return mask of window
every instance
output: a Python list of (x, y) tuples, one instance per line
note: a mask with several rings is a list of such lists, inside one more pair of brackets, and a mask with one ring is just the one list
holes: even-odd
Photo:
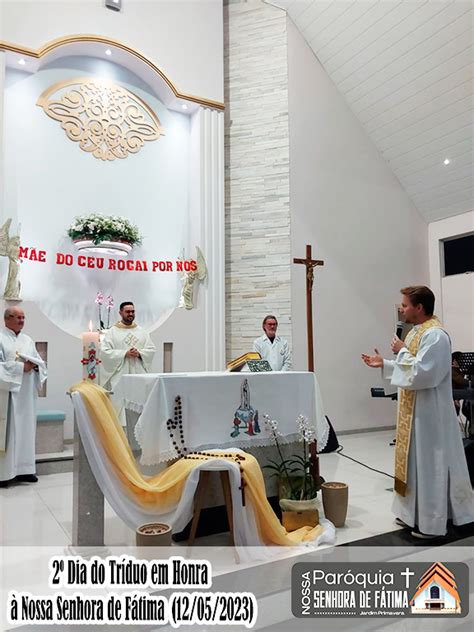
[(432, 586), (430, 589), (430, 598), (433, 599), (439, 599), (440, 597), (440, 591), (438, 586)]
[(444, 255), (444, 276), (448, 276), (470, 272), (474, 272), (474, 235), (472, 234), (443, 241)]

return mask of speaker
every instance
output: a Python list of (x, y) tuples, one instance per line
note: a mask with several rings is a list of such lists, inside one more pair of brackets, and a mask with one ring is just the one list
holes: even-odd
[(318, 452), (320, 454), (326, 453), (330, 453), (336, 451), (339, 447), (339, 443), (334, 429), (328, 417), (326, 416), (327, 421), (329, 426), (329, 431), (328, 440), (326, 445), (324, 449)]

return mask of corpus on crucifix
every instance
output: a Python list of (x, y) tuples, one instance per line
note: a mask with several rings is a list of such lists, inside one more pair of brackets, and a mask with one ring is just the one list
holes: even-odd
[(312, 249), (311, 245), (306, 245), (306, 259), (294, 258), (293, 262), (297, 264), (302, 264), (306, 266), (306, 298), (307, 320), (307, 337), (308, 359), (308, 370), (314, 372), (313, 332), (312, 301), (312, 292), (314, 276), (314, 267), (324, 265), (324, 261), (312, 259)]

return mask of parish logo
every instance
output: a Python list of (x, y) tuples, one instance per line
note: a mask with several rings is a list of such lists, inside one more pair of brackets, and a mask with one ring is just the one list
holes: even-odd
[(454, 574), (445, 566), (441, 563), (434, 563), (421, 577), (410, 603), (412, 614), (461, 614), (461, 603)]

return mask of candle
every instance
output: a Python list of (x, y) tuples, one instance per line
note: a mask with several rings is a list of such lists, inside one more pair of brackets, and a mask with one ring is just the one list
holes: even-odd
[(98, 366), (100, 363), (99, 355), (100, 343), (100, 336), (99, 332), (92, 331), (92, 320), (89, 323), (89, 331), (82, 333), (83, 351), (83, 358), (82, 363), (84, 368), (83, 377), (92, 381), (98, 380)]

